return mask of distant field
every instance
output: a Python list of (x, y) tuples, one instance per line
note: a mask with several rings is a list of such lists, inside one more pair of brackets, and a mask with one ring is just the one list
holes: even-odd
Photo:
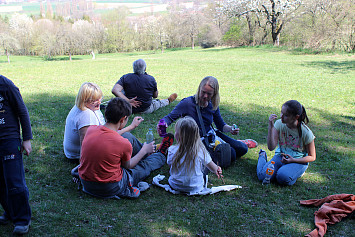
[(15, 12), (19, 12), (23, 11), (23, 10), (22, 6), (1, 6), (0, 4), (0, 13), (6, 13)]
[(100, 10), (105, 9), (103, 10), (118, 8), (124, 6), (128, 7), (132, 14), (138, 14), (148, 12), (162, 12), (167, 10), (167, 4), (160, 4), (142, 3), (96, 3), (95, 6), (95, 10)]
[[(149, 1), (141, 1), (134, 1), (136, 2), (128, 1), (94, 1), (94, 10), (97, 14), (107, 10), (117, 8), (123, 6), (125, 6), (129, 8), (132, 14), (137, 14), (149, 12), (163, 12), (167, 10), (168, 4), (160, 4)], [(29, 15), (38, 15), (40, 11), (40, 4), (36, 2), (37, 3), (21, 3), (23, 4), (15, 3), (7, 5), (0, 5), (0, 14), (4, 14), (23, 13)], [(181, 3), (187, 8), (191, 8), (193, 4), (191, 1), (187, 3)], [(51, 2), (54, 12), (56, 7), (57, 3), (58, 2)], [(45, 8), (47, 4), (43, 4)]]
[[(57, 57), (50, 61), (37, 57), (13, 56), (9, 65), (5, 56), (0, 55), (0, 73), (13, 80), (20, 90), (29, 110), (34, 137), (32, 154), (25, 158), (26, 178), (30, 193), (30, 198), (33, 214), (30, 236), (205, 236), (303, 236), (314, 229), (314, 213), (319, 207), (304, 207), (299, 204), (299, 200), (316, 199), (339, 193), (355, 193), (355, 55), (337, 55), (331, 54), (305, 55), (275, 48), (258, 47), (254, 48), (226, 48), (167, 50), (163, 53), (147, 52), (97, 55), (94, 61), (89, 55), (73, 57), (73, 62), (66, 57)], [(75, 97), (81, 84), (86, 81), (96, 82), (103, 91), (106, 101), (112, 97), (111, 90), (115, 82), (124, 74), (132, 71), (132, 62), (140, 57), (147, 61), (147, 71), (156, 78), (161, 100), (176, 91), (179, 95), (176, 102), (149, 115), (143, 114), (144, 122), (132, 132), (143, 142), (148, 128), (155, 128), (160, 118), (168, 114), (181, 99), (194, 94), (202, 78), (209, 75), (215, 76), (220, 82), (221, 103), (220, 107), (223, 118), (229, 124), (236, 123), (240, 129), (237, 139), (253, 138), (259, 142), (258, 149), (250, 149), (248, 153), (223, 172), (226, 184), (239, 184), (242, 189), (200, 197), (189, 197), (181, 195), (173, 195), (154, 185), (137, 199), (105, 200), (97, 199), (78, 191), (71, 181), (70, 171), (74, 166), (63, 157), (63, 136), (66, 116), (74, 104)], [(268, 150), (266, 142), (268, 118), (271, 113), (280, 114), (281, 105), (288, 99), (298, 99), (306, 108), (310, 121), (309, 126), (316, 136), (315, 142), (317, 154), (317, 160), (311, 163), (305, 174), (291, 187), (283, 187), (278, 185), (262, 186), (255, 175), (259, 149), (266, 149), (269, 160), (275, 152)], [(346, 218), (339, 223), (328, 226), (326, 236), (354, 236), (354, 219)], [(0, 236), (10, 236), (13, 226), (0, 226)], [(165, 166), (152, 174), (169, 175), (169, 167)], [(223, 185), (214, 175), (209, 175), (210, 183), (215, 186)], [(159, 136), (155, 133), (155, 143), (161, 142)], [(169, 126), (168, 131), (174, 133), (174, 126)], [(146, 180), (151, 184), (152, 176)]]

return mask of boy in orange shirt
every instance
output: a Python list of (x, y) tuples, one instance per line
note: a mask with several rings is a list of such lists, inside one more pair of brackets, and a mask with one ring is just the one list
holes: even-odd
[[(130, 197), (135, 198), (139, 196), (140, 192), (138, 183), (150, 175), (151, 172), (163, 166), (166, 162), (166, 157), (167, 149), (173, 144), (173, 135), (169, 134), (164, 138), (158, 151), (154, 153), (154, 142), (141, 144), (132, 134), (130, 138), (131, 142), (127, 139), (121, 136), (117, 131), (122, 129), (126, 126), (128, 119), (132, 112), (132, 107), (128, 102), (120, 98), (114, 98), (108, 103), (105, 113), (106, 121), (105, 125), (95, 126), (90, 126), (88, 129), (82, 144), (79, 174), (83, 186), (83, 190), (90, 194), (100, 197)], [(133, 149), (132, 144), (138, 147), (138, 153), (132, 155), (132, 151), (137, 149)]]

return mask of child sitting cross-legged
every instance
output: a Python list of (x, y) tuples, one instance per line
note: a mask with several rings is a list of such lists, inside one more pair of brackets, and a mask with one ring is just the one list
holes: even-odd
[(267, 144), (270, 151), (274, 150), (277, 147), (275, 151), (275, 156), (269, 161), (267, 161), (266, 152), (260, 149), (257, 167), (257, 176), (260, 181), (264, 180), (268, 166), (273, 160), (274, 164), (274, 171), (271, 177), (271, 181), (275, 181), (280, 184), (289, 186), (294, 185), (298, 178), (302, 176), (307, 169), (310, 162), (316, 161), (315, 137), (313, 133), (306, 124), (308, 121), (308, 117), (304, 106), (295, 100), (289, 100), (282, 105), (280, 119), (275, 122), (277, 115), (272, 113), (269, 118), (269, 122)]
[(165, 164), (167, 151), (173, 142), (173, 134), (166, 134), (158, 151), (154, 152), (155, 147), (154, 142), (141, 144), (132, 134), (128, 139), (117, 132), (126, 126), (128, 119), (132, 112), (132, 107), (128, 102), (120, 98), (114, 98), (109, 101), (105, 111), (106, 124), (97, 126), (94, 125), (89, 127), (82, 143), (79, 173), (80, 178), (83, 185), (83, 190), (88, 193), (95, 196), (104, 198), (117, 197), (124, 197), (137, 198), (146, 187), (142, 187), (138, 184), (149, 175), (152, 171), (160, 168)]
[(177, 144), (170, 147), (168, 151), (167, 163), (170, 167), (170, 176), (168, 181), (170, 186), (175, 190), (188, 193), (198, 192), (204, 189), (204, 176), (203, 171), (205, 166), (212, 172), (216, 174), (219, 178), (222, 177), (222, 169), (213, 162), (208, 152), (201, 141), (198, 126), (193, 118), (187, 116), (178, 120), (175, 126), (175, 137)]

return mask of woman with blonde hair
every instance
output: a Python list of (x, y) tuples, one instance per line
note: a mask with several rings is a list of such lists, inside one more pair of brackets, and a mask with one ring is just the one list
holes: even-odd
[(87, 130), (90, 125), (102, 125), (105, 123), (103, 115), (100, 109), (100, 105), (102, 100), (103, 94), (100, 88), (95, 83), (86, 82), (82, 84), (76, 97), (75, 104), (69, 113), (66, 119), (64, 138), (63, 146), (65, 155), (68, 159), (75, 160), (79, 161), (80, 155), (81, 144), (83, 140)]

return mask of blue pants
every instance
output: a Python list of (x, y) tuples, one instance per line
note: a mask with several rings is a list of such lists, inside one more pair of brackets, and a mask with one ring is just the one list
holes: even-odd
[(215, 134), (227, 143), (230, 144), (231, 148), (231, 160), (232, 162), (236, 160), (236, 158), (238, 158), (244, 155), (248, 152), (248, 148), (247, 145), (242, 142), (241, 142), (230, 137), (217, 130)]
[(282, 156), (278, 154), (277, 153), (270, 161), (266, 162), (266, 160), (262, 157), (261, 156), (258, 160), (257, 169), (257, 175), (259, 180), (262, 181), (265, 177), (267, 166), (273, 161), (275, 162), (274, 167), (275, 167), (274, 172), (271, 178), (272, 182), (274, 179), (278, 183), (282, 185), (287, 185), (291, 186), (292, 185), (296, 182), (299, 177), (301, 177), (308, 167), (308, 163), (302, 164), (297, 163), (293, 163), (285, 164), (281, 162), (282, 158)]
[[(143, 180), (150, 175), (151, 172), (162, 167), (166, 162), (166, 158), (161, 152), (157, 152), (147, 156), (146, 156), (138, 162), (138, 164), (132, 169), (128, 170), (129, 174), (132, 176), (133, 180), (133, 185), (136, 186), (139, 182)], [(132, 153), (132, 157), (136, 155), (141, 149), (143, 145), (142, 144), (135, 136), (130, 133), (126, 132), (122, 136), (127, 139), (129, 140), (132, 145), (133, 150)]]
[(31, 216), (31, 209), (29, 203), (29, 193), (28, 189), (26, 185), (25, 178), (22, 155), (20, 151), (21, 145), (21, 139), (4, 139), (0, 141), (0, 202), (4, 210), (4, 215), (9, 219), (16, 225), (26, 225), (30, 222)]

